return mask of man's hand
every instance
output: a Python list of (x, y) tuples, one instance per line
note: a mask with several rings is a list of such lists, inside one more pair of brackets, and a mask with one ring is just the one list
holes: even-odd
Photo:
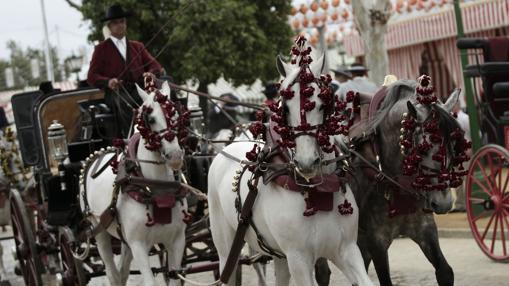
[(154, 81), (156, 80), (156, 76), (152, 73), (150, 72), (147, 72), (143, 73), (143, 75), (144, 79), (145, 77), (149, 77), (150, 78)]
[(121, 81), (116, 78), (113, 78), (108, 81), (108, 87), (113, 90), (117, 90), (118, 89), (121, 82)]

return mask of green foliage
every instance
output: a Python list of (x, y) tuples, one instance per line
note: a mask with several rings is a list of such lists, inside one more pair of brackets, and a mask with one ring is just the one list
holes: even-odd
[[(24, 51), (15, 41), (9, 41), (6, 46), (11, 55), (9, 61), (0, 60), (0, 90), (4, 90), (7, 89), (5, 77), (5, 68), (13, 68), (14, 78), (14, 85), (11, 89), (17, 89), (29, 86), (38, 86), (40, 82), (45, 81), (47, 77), (45, 60), (43, 50), (36, 49), (29, 47)], [(55, 81), (62, 81), (61, 70), (58, 61), (58, 56), (55, 48), (51, 49), (54, 71)], [(36, 60), (39, 66), (39, 77), (33, 78), (32, 76), (31, 61)]]
[[(190, 79), (199, 80), (202, 84), (215, 82), (221, 76), (237, 85), (252, 83), (255, 79), (272, 80), (278, 77), (274, 59), (280, 53), (287, 53), (291, 45), (292, 33), (287, 21), (290, 10), (290, 0), (190, 0), (186, 1), (166, 0), (139, 1), (134, 0), (83, 0), (81, 6), (72, 5), (81, 11), (84, 18), (92, 21), (90, 40), (102, 40), (102, 18), (107, 7), (114, 3), (120, 3), (126, 9), (134, 12), (134, 16), (128, 19), (128, 37), (145, 43), (149, 51), (154, 55), (158, 55), (158, 59), (170, 75), (180, 82)], [(165, 28), (149, 44), (149, 42), (167, 21)]]

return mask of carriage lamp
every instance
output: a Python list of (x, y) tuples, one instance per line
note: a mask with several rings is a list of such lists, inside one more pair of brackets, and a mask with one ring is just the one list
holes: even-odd
[(190, 118), (190, 125), (192, 129), (200, 135), (203, 135), (203, 112), (200, 107), (196, 106), (189, 107), (189, 109), (191, 113)]
[(48, 129), (48, 137), (49, 149), (52, 156), (58, 163), (58, 168), (61, 184), (61, 191), (66, 190), (65, 177), (65, 170), (63, 162), (68, 156), (68, 149), (66, 137), (66, 133), (63, 125), (56, 120), (55, 119)]
[(66, 137), (66, 133), (63, 125), (56, 120), (55, 119), (48, 129), (48, 140), (50, 152), (54, 159), (59, 162), (63, 162), (68, 156), (68, 150)]

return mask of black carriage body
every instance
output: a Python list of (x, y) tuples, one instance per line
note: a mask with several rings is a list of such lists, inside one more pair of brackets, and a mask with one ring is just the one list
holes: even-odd
[[(482, 84), (483, 94), (477, 94), (476, 99), (480, 111), (481, 127), (480, 127), (484, 134), (485, 143), (492, 143), (504, 146), (509, 150), (509, 50), (505, 51), (499, 51), (497, 46), (502, 46), (499, 41), (505, 41), (502, 36), (497, 38), (465, 38), (458, 40), (457, 45), (459, 49), (470, 50), (469, 53), (477, 56), (476, 63), (466, 66), (464, 72), (467, 77), (474, 78), (481, 78)], [(478, 132), (478, 130), (472, 130), (472, 132)]]
[[(33, 167), (34, 176), (36, 180), (36, 186), (39, 203), (48, 202), (47, 223), (53, 225), (67, 225), (74, 224), (79, 218), (79, 208), (77, 198), (79, 191), (79, 174), (82, 161), (92, 152), (108, 144), (107, 140), (102, 140), (94, 136), (85, 135), (87, 139), (83, 141), (84, 130), (90, 130), (91, 118), (84, 110), (88, 101), (98, 103), (104, 99), (104, 93), (97, 89), (81, 89), (44, 95), (40, 91), (23, 93), (14, 95), (11, 100), (20, 147), (24, 165)], [(64, 125), (66, 131), (69, 151), (69, 162), (64, 164), (65, 174), (65, 181), (67, 190), (61, 190), (61, 179), (57, 174), (57, 163), (51, 157), (47, 139), (48, 128), (54, 119)], [(103, 121), (102, 126), (114, 124), (112, 120), (113, 116), (102, 113), (98, 118), (94, 118), (96, 123)], [(107, 131), (115, 128), (101, 128)]]

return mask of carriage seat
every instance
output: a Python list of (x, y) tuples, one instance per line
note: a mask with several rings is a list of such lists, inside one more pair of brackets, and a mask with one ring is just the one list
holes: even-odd
[(360, 108), (358, 113), (355, 113), (354, 124), (350, 128), (349, 132), (349, 136), (354, 144), (360, 143), (369, 137), (370, 133), (368, 124), (373, 118), (384, 99), (387, 94), (387, 86), (383, 86), (374, 94), (359, 94), (358, 101)]

